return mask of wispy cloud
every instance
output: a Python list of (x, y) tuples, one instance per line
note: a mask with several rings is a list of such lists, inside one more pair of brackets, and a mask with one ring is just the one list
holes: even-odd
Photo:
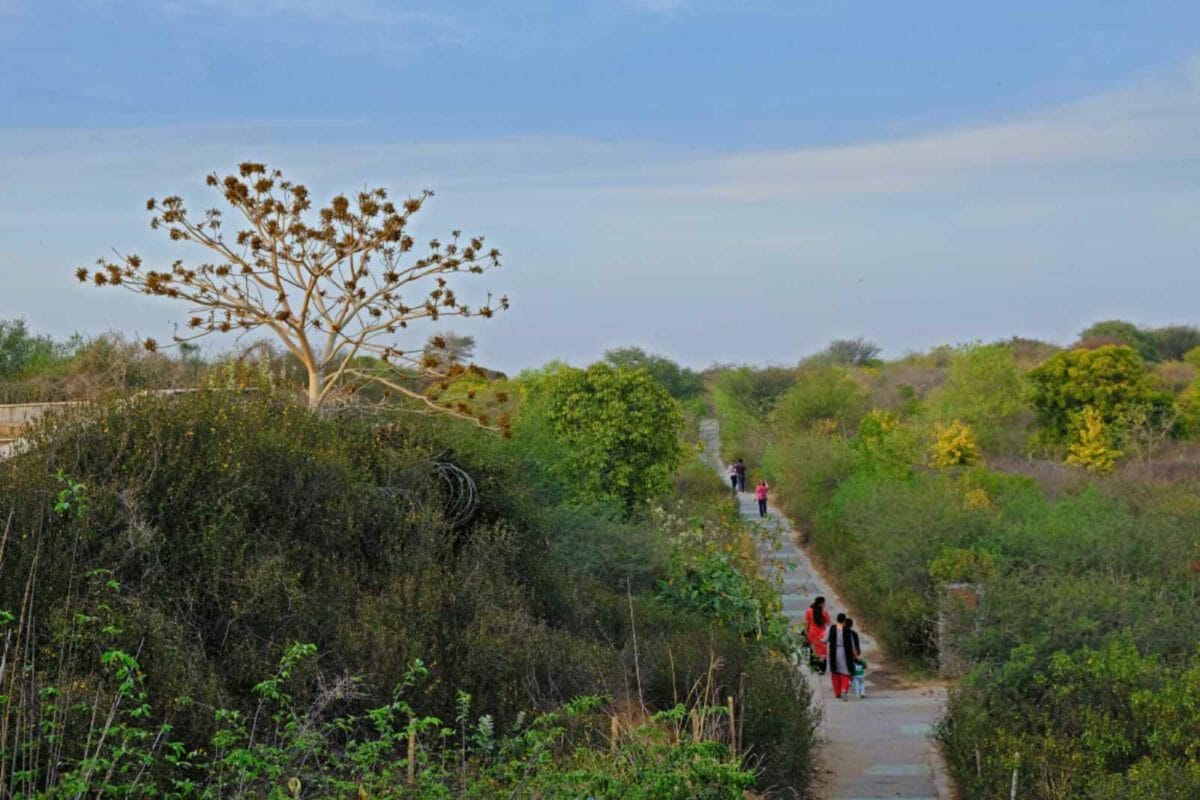
[[(802, 146), (763, 152), (733, 152), (683, 158), (666, 146), (534, 135), (486, 140), (396, 141), (361, 119), (338, 124), (320, 121), (214, 125), (120, 130), (0, 131), (0, 170), (15, 179), (42, 169), (63, 175), (111, 172), (119, 164), (121, 174), (153, 189), (161, 176), (230, 167), (239, 158), (268, 158), (298, 173), (337, 182), (357, 176), (415, 190), (428, 187), (480, 196), (517, 193), (686, 203), (716, 197), (754, 202), (827, 197), (890, 196), (957, 191), (1003, 179), (1009, 189), (1026, 185), (1040, 187), (1064, 171), (1100, 176), (1117, 169), (1136, 174), (1162, 164), (1200, 163), (1200, 60), (1193, 59), (1167, 76), (1025, 116), (892, 139), (828, 146)], [(274, 0), (278, 6), (316, 6), (304, 0)], [(194, 0), (207, 4), (234, 0)]]
[(834, 336), (866, 334), (900, 348), (959, 338), (1028, 332), (1065, 339), (1090, 319), (1121, 315), (1156, 323), (1195, 317), (1197, 232), (1193, 213), (1200, 196), (1200, 63), (1193, 60), (1165, 76), (1040, 112), (896, 138), (845, 144), (686, 156), (668, 146), (547, 136), (429, 141), (400, 140), (366, 121), (333, 125), (319, 121), (95, 130), (0, 130), (0, 274), (5, 274), (0, 316), (25, 314), (45, 325), (96, 327), (135, 317), (147, 332), (169, 331), (171, 309), (134, 298), (106, 300), (103, 309), (68, 287), (70, 270), (114, 244), (147, 248), (146, 257), (176, 258), (170, 245), (150, 236), (140, 213), (145, 196), (177, 191), (198, 203), (208, 201), (201, 176), (251, 158), (266, 160), (309, 184), (318, 198), (366, 183), (404, 193), (432, 187), (441, 195), (420, 224), (433, 235), (461, 225), (483, 231), (512, 258), (499, 283), (516, 298), (521, 314), (486, 331), (499, 367), (514, 368), (559, 356), (588, 359), (613, 342), (637, 340), (700, 364), (711, 358), (787, 359)]
[(806, 147), (724, 157), (714, 164), (717, 185), (727, 194), (752, 198), (817, 194), (892, 193), (916, 191), (987, 172), (1131, 164), (1200, 157), (1200, 61), (1194, 59), (1170, 78), (1158, 79), (1015, 120), (993, 122), (891, 140), (834, 146)]

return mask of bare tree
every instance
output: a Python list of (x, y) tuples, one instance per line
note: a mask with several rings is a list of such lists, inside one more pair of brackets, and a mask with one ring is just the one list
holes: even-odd
[(474, 357), (476, 343), (473, 336), (457, 334), (453, 332), (447, 331), (429, 337), (424, 348), (424, 354), (437, 368), (448, 368), (455, 364), (465, 365), (470, 363)]
[(835, 340), (823, 351), (814, 358), (819, 361), (846, 366), (864, 366), (868, 365), (877, 358), (881, 350), (879, 346), (861, 337), (848, 340)]
[[(411, 323), (448, 317), (490, 317), (509, 306), (507, 296), (494, 301), (490, 294), (478, 308), (462, 304), (449, 282), (460, 273), (479, 274), (500, 265), (499, 251), (485, 248), (482, 236), (466, 238), (454, 230), (449, 242), (430, 241), (426, 255), (413, 258), (414, 240), (407, 231), (410, 219), (433, 194), (427, 190), (396, 205), (384, 189), (367, 189), (350, 198), (340, 194), (314, 213), (308, 189), (259, 163), (242, 163), (236, 175), (209, 174), (206, 184), (219, 190), (227, 204), (239, 215), (238, 228), (225, 235), (223, 211), (212, 207), (195, 219), (178, 195), (147, 202), (152, 229), (165, 229), (170, 240), (195, 243), (216, 258), (190, 267), (177, 260), (165, 269), (148, 269), (138, 255), (118, 253), (116, 260), (99, 259), (97, 270), (77, 269), (77, 279), (180, 300), (192, 307), (185, 331), (172, 337), (180, 344), (217, 332), (269, 330), (306, 369), (308, 406), (319, 408), (345, 380), (372, 381), (417, 400), (429, 408), (486, 423), (486, 418), (459, 404), (439, 403), (438, 392), (471, 367), (426, 353), (422, 345), (404, 350), (398, 338)], [(153, 351), (158, 343), (148, 338), (144, 346)]]

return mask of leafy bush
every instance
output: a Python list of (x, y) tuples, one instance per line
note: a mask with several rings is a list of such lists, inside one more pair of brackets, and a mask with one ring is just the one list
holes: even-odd
[(1108, 345), (1092, 350), (1074, 350), (1060, 352), (1029, 373), (1032, 389), (1032, 401), (1044, 434), (1050, 441), (1067, 442), (1071, 437), (1076, 415), (1091, 407), (1104, 424), (1113, 424), (1132, 406), (1150, 403), (1154, 398), (1148, 373), (1142, 360), (1130, 347)]
[(604, 355), (604, 361), (614, 367), (633, 370), (642, 369), (647, 372), (666, 389), (673, 397), (682, 402), (698, 397), (703, 388), (703, 381), (699, 374), (664, 357), (650, 354), (637, 347), (625, 347), (608, 350)]
[(759, 369), (744, 366), (721, 370), (715, 378), (715, 389), (731, 397), (742, 407), (748, 410), (752, 415), (763, 418), (770, 412), (778, 398), (794, 385), (798, 379), (797, 370), (783, 367), (768, 367)]
[(867, 413), (858, 424), (858, 435), (852, 444), (857, 457), (856, 469), (864, 472), (886, 473), (902, 477), (909, 475), (913, 464), (917, 461), (919, 449), (915, 434), (910, 428), (902, 426), (897, 414), (876, 409)]
[(1108, 320), (1094, 323), (1080, 333), (1079, 342), (1086, 346), (1090, 344), (1097, 346), (1113, 345), (1129, 347), (1135, 351), (1146, 361), (1156, 361), (1158, 355), (1155, 339), (1152, 333), (1141, 328), (1133, 323), (1122, 320)]
[[(97, 718), (118, 735), (81, 780), (94, 790), (129, 795), (287, 797), (286, 779), (297, 776), (303, 796), (352, 795), (363, 785), (375, 796), (494, 796), (534, 785), (547, 796), (732, 796), (752, 778), (711, 736), (716, 720), (691, 742), (671, 717), (639, 723), (613, 754), (585, 723), (564, 723), (543, 769), (530, 761), (524, 720), (540, 719), (580, 695), (614, 694), (613, 708), (687, 713), (712, 700), (757, 698), (744, 724), (761, 774), (805, 791), (814, 743), (806, 685), (790, 682), (791, 668), (765, 641), (647, 593), (667, 572), (674, 546), (656, 519), (642, 514), (608, 516), (563, 503), (567, 489), (545, 480), (540, 454), (563, 452), (553, 434), (503, 440), (435, 418), (380, 417), (356, 408), (321, 417), (268, 392), (246, 395), (218, 391), (116, 401), (50, 420), (31, 437), (29, 450), (0, 463), (0, 524), (8, 526), (0, 552), (0, 624), (21, 626), (13, 638), (30, 646), (0, 666), (0, 691), (20, 719), (20, 736), (0, 743), (0, 763), (12, 764), (13, 747), (38, 754), (21, 790), (69, 775)], [(680, 476), (678, 512), (732, 542), (743, 535), (718, 477)], [(447, 773), (441, 721), (458, 715), (460, 692), (468, 693), (479, 722), (467, 737), (494, 742)], [(395, 790), (406, 765), (393, 752), (416, 724), (420, 795)], [(437, 677), (404, 689), (413, 719), (386, 687), (407, 685), (410, 663), (425, 658)], [(779, 600), (740, 558), (732, 563), (767, 608)], [(317, 654), (296, 651), (291, 677), (275, 673), (276, 658), (294, 642), (311, 642)], [(676, 696), (675, 681), (690, 687), (704, 678), (708, 700)], [(787, 726), (770, 728), (767, 706), (792, 717)], [(759, 730), (790, 739), (761, 741)]]
[(779, 398), (771, 414), (771, 420), (774, 430), (783, 434), (804, 432), (818, 426), (846, 434), (852, 431), (865, 410), (865, 392), (848, 371), (836, 366), (807, 367), (799, 373), (796, 384)]
[[(1023, 796), (1040, 799), (1080, 797), (1111, 798), (1192, 797), (1198, 785), (1196, 770), (1183, 766), (1197, 763), (1197, 708), (1200, 703), (1200, 658), (1183, 668), (1171, 668), (1158, 655), (1140, 651), (1127, 636), (1117, 635), (1097, 649), (1059, 650), (1042, 662), (1030, 647), (1016, 651), (1002, 669), (978, 669), (953, 697), (941, 735), (952, 755), (952, 766), (966, 793), (985, 797), (1007, 785), (1012, 770), (1018, 771)], [(972, 754), (984, 754), (977, 763)]]
[(945, 381), (929, 402), (930, 413), (935, 422), (946, 424), (959, 419), (972, 428), (983, 450), (993, 452), (1017, 452), (1024, 443), (1022, 419), (1027, 412), (1025, 379), (1017, 365), (1011, 346), (1004, 344), (973, 345), (957, 349), (950, 358)]
[(523, 378), (527, 393), (522, 415), (546, 421), (558, 446), (557, 460), (551, 467), (576, 501), (585, 504), (619, 503), (628, 513), (639, 503), (666, 493), (682, 457), (680, 438), (683, 422), (679, 406), (669, 393), (645, 371), (595, 364), (584, 370), (563, 366)]

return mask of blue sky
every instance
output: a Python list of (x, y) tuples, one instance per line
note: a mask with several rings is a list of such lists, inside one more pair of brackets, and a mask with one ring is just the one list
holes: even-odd
[(1149, 324), (1200, 321), (1194, 303), (1200, 281), (1200, 6), (1194, 2), (894, 3), (621, 0), (458, 2), (271, 0), (0, 0), (0, 317), (25, 316), (35, 328), (56, 333), (113, 329), (163, 338), (180, 315), (162, 302), (77, 287), (69, 273), (118, 247), (161, 259), (187, 256), (150, 235), (141, 207), (146, 196), (178, 193), (204, 201), (203, 175), (246, 159), (267, 160), (325, 194), (380, 183), (403, 195), (432, 187), (438, 194), (421, 224), (431, 237), (455, 227), (482, 232), (506, 253), (506, 266), (481, 287), (510, 292), (515, 306), (504, 318), (475, 328), (484, 360), (510, 370), (558, 357), (584, 362), (615, 345), (640, 344), (698, 366), (717, 360), (788, 363), (840, 336), (866, 335), (893, 355), (934, 344), (1024, 334), (1065, 341), (1091, 320), (1119, 315)]

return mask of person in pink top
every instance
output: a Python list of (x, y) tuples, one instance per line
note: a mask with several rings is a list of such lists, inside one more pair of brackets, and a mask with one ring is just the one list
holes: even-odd
[(760, 517), (765, 517), (767, 514), (768, 485), (764, 478), (760, 480), (755, 489), (755, 496), (757, 500), (759, 509)]

